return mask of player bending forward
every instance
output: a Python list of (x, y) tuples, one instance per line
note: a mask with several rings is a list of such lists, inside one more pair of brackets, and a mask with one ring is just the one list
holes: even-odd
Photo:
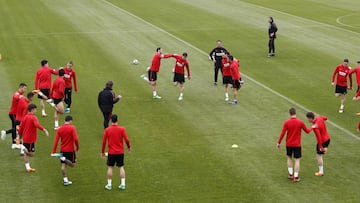
[(171, 57), (175, 58), (176, 60), (175, 66), (173, 71), (174, 73), (174, 79), (173, 77), (174, 86), (180, 86), (180, 94), (178, 98), (179, 101), (183, 100), (183, 98), (185, 86), (184, 87), (185, 81), (185, 72), (184, 67), (186, 68), (187, 72), (187, 76), (190, 81), (191, 78), (190, 73), (189, 64), (187, 59), (188, 55), (185, 51), (182, 55), (182, 56), (175, 54), (174, 53)]

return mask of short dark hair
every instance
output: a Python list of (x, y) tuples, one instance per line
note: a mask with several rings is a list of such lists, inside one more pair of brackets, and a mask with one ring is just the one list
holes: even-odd
[(349, 62), (349, 59), (346, 58), (342, 61), (345, 62)]
[(360, 64), (360, 61), (357, 61), (358, 64)]
[(185, 51), (182, 55), (182, 56), (187, 57), (188, 55)]
[(161, 47), (158, 47), (156, 50), (157, 53), (160, 49), (161, 51)]
[(28, 94), (27, 92), (27, 98), (29, 99), (33, 98), (35, 94), (33, 92), (29, 92)]
[(296, 115), (296, 109), (292, 107), (292, 108), (289, 109), (289, 113), (291, 116)]
[(19, 85), (19, 89), (20, 88), (27, 86), (25, 83), (20, 83)]
[(27, 110), (28, 108), (28, 112), (31, 112), (32, 110), (37, 108), (38, 107), (34, 104), (31, 103), (29, 104)]
[(271, 21), (271, 23), (275, 21), (274, 20), (272, 16), (269, 16), (269, 18)]
[(111, 117), (111, 121), (112, 123), (116, 123), (118, 120), (118, 116), (115, 114), (114, 113)]
[(312, 112), (308, 112), (306, 115), (306, 117), (310, 119), (314, 119), (315, 118), (315, 114)]
[(44, 60), (41, 61), (41, 66), (43, 66), (47, 64), (48, 62), (48, 61), (44, 59)]
[(232, 55), (228, 55), (229, 60), (232, 61), (233, 61), (233, 57), (234, 58)]
[(65, 117), (65, 122), (68, 122), (73, 120), (72, 116), (68, 115)]
[(105, 87), (108, 88), (112, 88), (113, 87), (113, 83), (110, 79), (110, 81), (107, 81)]
[(61, 76), (64, 76), (65, 74), (65, 70), (64, 69), (60, 69), (58, 73), (60, 77)]

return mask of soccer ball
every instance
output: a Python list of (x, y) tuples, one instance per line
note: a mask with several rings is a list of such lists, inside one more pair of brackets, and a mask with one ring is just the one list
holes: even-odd
[(134, 65), (138, 65), (139, 63), (138, 59), (134, 59), (133, 62)]

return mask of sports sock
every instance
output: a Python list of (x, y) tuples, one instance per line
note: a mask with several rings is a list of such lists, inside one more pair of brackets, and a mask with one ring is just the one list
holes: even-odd
[(226, 91), (225, 96), (227, 99), (229, 96), (229, 95)]
[(180, 93), (180, 97), (183, 97), (183, 93)]
[(26, 169), (30, 169), (30, 163), (25, 163), (25, 165)]
[(44, 109), (42, 110), (41, 111), (42, 115), (45, 115), (46, 114)]
[(324, 173), (323, 166), (319, 166), (319, 171), (322, 175)]
[(109, 186), (113, 185), (112, 184), (112, 179), (108, 179), (107, 181)]
[(69, 178), (65, 177), (63, 178), (64, 182), (68, 182), (68, 179)]
[(125, 178), (121, 178), (121, 185), (125, 186)]
[(340, 109), (344, 109), (344, 105), (342, 103), (340, 106)]
[(293, 168), (289, 167), (288, 166), (288, 171), (290, 175), (293, 175)]
[(155, 91), (153, 91), (153, 96), (156, 96), (157, 94), (157, 92)]
[(55, 127), (59, 127), (59, 121), (57, 120), (55, 120)]
[(294, 176), (295, 178), (298, 177), (298, 172), (294, 172)]

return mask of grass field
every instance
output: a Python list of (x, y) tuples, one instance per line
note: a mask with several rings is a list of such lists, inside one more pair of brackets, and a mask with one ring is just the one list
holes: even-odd
[[(330, 79), (335, 66), (348, 56), (352, 68), (360, 57), (360, 26), (359, 1), (331, 0), (324, 1), (316, 0), (274, 0), (270, 3), (265, 0), (153, 0), (79, 0), (75, 1), (53, 0), (0, 0), (0, 52), (3, 58), (0, 62), (0, 129), (10, 128), (8, 113), (12, 95), (20, 82), (25, 82), (32, 89), (36, 70), (40, 67), (40, 60), (46, 58), (54, 68), (66, 65), (67, 60), (73, 60), (78, 77), (79, 92), (73, 94), (72, 116), (79, 135), (80, 147), (76, 168), (68, 170), (69, 179), (73, 181), (73, 186), (63, 187), (59, 161), (50, 157), (55, 132), (51, 130), (49, 139), (39, 132), (35, 157), (31, 159), (31, 165), (38, 170), (31, 174), (26, 173), (22, 159), (17, 152), (10, 149), (11, 142), (9, 138), (0, 142), (0, 202), (107, 202), (111, 201), (142, 202), (357, 202), (360, 198), (357, 190), (360, 186), (359, 163), (360, 135), (355, 131), (359, 118), (354, 114), (360, 111), (359, 103), (351, 101), (354, 91), (349, 92), (344, 114), (338, 114), (340, 100), (334, 97)], [(303, 154), (300, 173), (302, 181), (296, 184), (287, 180), (287, 172), (284, 142), (279, 152), (274, 148), (284, 120), (288, 118), (288, 110), (291, 106), (297, 108), (299, 117), (304, 120), (306, 111), (312, 111), (329, 117), (328, 128), (332, 138), (329, 152), (325, 157), (325, 176), (320, 178), (313, 176), (317, 169), (314, 149), (315, 141), (313, 133), (303, 136)], [(102, 116), (97, 106), (97, 95), (107, 80), (114, 80), (114, 90), (124, 98), (113, 109), (119, 116), (121, 125), (126, 126), (132, 145), (132, 152), (125, 155), (127, 190), (123, 191), (115, 189), (105, 192), (106, 176), (106, 162), (100, 158), (102, 131)], [(239, 105), (225, 104), (222, 86), (213, 86), (213, 66), (206, 55), (215, 45), (216, 39), (222, 39), (224, 45), (233, 55), (241, 60), (241, 69), (245, 83), (239, 94)], [(188, 52), (192, 79), (186, 82), (184, 101), (177, 101), (179, 89), (172, 86), (173, 59), (163, 59), (159, 78), (159, 93), (164, 99), (153, 101), (150, 86), (139, 78), (149, 64), (155, 49), (160, 46), (167, 53), (177, 53)], [(267, 58), (267, 16), (273, 16), (279, 28), (278, 37), (276, 41), (277, 57)], [(53, 129), (53, 117), (41, 118), (38, 112), (40, 122), (48, 129)], [(115, 187), (119, 183), (119, 175), (115, 173), (113, 183)], [(139, 59), (140, 64), (136, 66), (131, 63), (134, 58)], [(54, 111), (47, 105), (47, 112), (51, 115)], [(232, 149), (231, 144), (238, 144), (240, 148)]]

